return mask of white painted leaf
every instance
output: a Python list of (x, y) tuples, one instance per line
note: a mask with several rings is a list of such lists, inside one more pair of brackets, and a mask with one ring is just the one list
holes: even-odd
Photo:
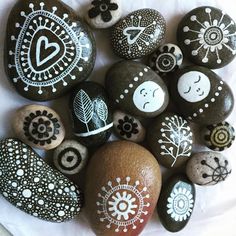
[(100, 119), (104, 122), (106, 122), (106, 121), (108, 117), (108, 109), (106, 103), (102, 100), (98, 101), (96, 103), (96, 112)]

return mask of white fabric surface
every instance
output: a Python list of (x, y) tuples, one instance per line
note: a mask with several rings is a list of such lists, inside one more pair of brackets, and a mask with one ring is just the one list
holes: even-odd
[[(174, 235), (178, 236), (220, 236), (224, 235), (231, 236), (236, 236), (235, 224), (236, 222), (236, 190), (235, 186), (236, 174), (236, 158), (233, 156), (236, 151), (236, 143), (231, 148), (224, 153), (230, 160), (234, 169), (230, 178), (225, 182), (212, 187), (197, 187), (197, 195), (195, 208), (191, 220), (184, 230)], [(69, 222), (58, 224), (46, 222), (25, 214), (10, 204), (0, 196), (0, 221), (5, 227), (9, 229), (14, 236), (90, 236), (94, 235), (91, 230), (83, 213), (76, 219)], [(175, 34), (178, 23), (183, 15), (197, 6), (208, 5), (214, 6), (225, 10), (236, 21), (236, 5), (234, 0), (188, 0), (165, 0), (161, 1), (155, 0), (131, 0), (127, 1), (123, 0), (124, 9), (123, 16), (134, 10), (147, 7), (156, 9), (162, 13), (167, 21), (167, 33), (166, 42), (175, 42)], [(10, 123), (11, 117), (15, 109), (32, 102), (25, 99), (16, 93), (10, 85), (4, 72), (3, 61), (3, 57), (5, 30), (8, 15), (16, 0), (0, 0), (0, 46), (2, 59), (0, 61), (0, 138), (13, 136)], [(118, 59), (113, 54), (109, 45), (108, 32), (99, 30), (96, 34), (97, 48), (98, 54), (96, 63), (96, 67), (90, 79), (98, 81), (103, 81), (105, 73), (108, 67)], [(157, 214), (155, 212), (153, 217), (141, 235), (146, 236), (166, 236), (171, 234), (164, 229), (157, 218)], [(222, 69), (216, 71), (223, 79), (229, 83), (235, 94), (236, 92), (236, 60)], [(70, 134), (69, 119), (66, 109), (61, 109), (62, 106), (67, 106), (67, 99), (61, 98), (51, 104), (63, 117), (67, 124), (68, 131)], [(82, 14), (89, 0), (63, 0), (79, 13)], [(236, 108), (228, 119), (236, 127)]]

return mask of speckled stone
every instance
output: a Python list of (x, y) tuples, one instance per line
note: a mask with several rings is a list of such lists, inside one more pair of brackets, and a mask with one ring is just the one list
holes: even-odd
[(115, 63), (109, 70), (106, 75), (106, 82), (105, 80), (106, 87), (109, 97), (114, 104), (121, 109), (134, 116), (141, 117), (154, 117), (162, 113), (166, 108), (169, 102), (169, 96), (167, 88), (165, 84), (161, 78), (153, 71), (148, 67), (140, 63), (132, 61), (120, 61), (122, 62)]
[(187, 164), (186, 171), (187, 175), (192, 182), (199, 185), (214, 185), (225, 180), (231, 173), (232, 171), (231, 166), (229, 162), (226, 157), (219, 153), (213, 152), (201, 152), (192, 156), (188, 163)]
[(21, 210), (31, 215), (47, 221), (56, 222), (62, 222), (73, 218), (80, 213), (82, 203), (81, 198), (81, 193), (77, 186), (70, 181), (59, 172), (53, 169), (48, 165), (28, 146), (16, 139), (6, 139), (1, 141), (0, 142), (0, 191), (7, 200)]
[(160, 47), (150, 56), (149, 61), (149, 66), (156, 72), (161, 75), (165, 75), (166, 74), (174, 71), (178, 69), (181, 65), (183, 61), (183, 55), (181, 50), (178, 46), (174, 44), (168, 43), (169, 44), (165, 44)]
[(10, 81), (21, 95), (31, 100), (44, 101), (54, 99), (61, 96), (70, 90), (78, 83), (88, 78), (94, 67), (96, 52), (95, 42), (92, 33), (72, 9), (59, 0), (39, 0), (35, 1), (29, 0), (19, 0), (11, 11), (8, 22), (6, 40), (6, 53), (5, 57), (6, 71)]
[(112, 47), (114, 51), (119, 57), (127, 59), (133, 59), (140, 58), (149, 54), (153, 52), (162, 42), (165, 36), (166, 27), (166, 23), (164, 17), (157, 11), (153, 9), (141, 9), (131, 13), (124, 18), (119, 21), (111, 30), (111, 37)]
[(53, 149), (60, 145), (63, 140), (65, 136), (65, 129), (60, 117), (54, 110), (46, 106), (38, 105), (27, 105), (17, 110), (14, 115), (12, 123), (12, 127), (16, 136), (20, 139), (25, 143), (32, 147), (47, 150)]
[(159, 163), (167, 168), (176, 168), (184, 165), (188, 161), (190, 157), (192, 152), (193, 140), (193, 134), (190, 126), (187, 120), (180, 116), (174, 113), (168, 113), (164, 113), (156, 118), (149, 126), (147, 133), (147, 141), (150, 148), (152, 152), (157, 159)]
[(74, 175), (79, 173), (85, 166), (88, 160), (88, 151), (86, 147), (82, 145), (78, 142), (74, 140), (65, 140), (62, 144), (55, 149), (53, 157), (53, 162), (56, 168), (62, 173), (66, 175)]
[(232, 18), (223, 11), (214, 7), (208, 6), (202, 6), (194, 9), (184, 16), (179, 24), (177, 32), (177, 38), (180, 46), (183, 51), (185, 56), (189, 58), (193, 63), (214, 69), (224, 67), (234, 59), (236, 54), (236, 27), (235, 23)]
[(194, 184), (192, 184), (186, 176), (182, 174), (175, 174), (166, 180), (162, 187), (160, 198), (157, 205), (157, 209), (161, 222), (166, 229), (171, 232), (177, 232), (183, 229), (187, 224), (190, 219), (195, 203), (195, 192), (196, 192)]
[(234, 106), (234, 99), (233, 94), (230, 88), (225, 81), (222, 80), (217, 74), (210, 70), (204, 67), (195, 66), (191, 66), (184, 69), (178, 70), (172, 83), (171, 84), (171, 94), (174, 99), (174, 101), (178, 108), (180, 114), (184, 116), (187, 119), (193, 122), (204, 125), (216, 124), (221, 122), (225, 120), (230, 114)]
[(114, 111), (113, 118), (114, 128), (116, 132), (116, 134), (121, 138), (130, 141), (138, 143), (144, 141), (146, 134), (146, 130), (138, 119), (132, 116), (121, 111), (116, 111), (115, 113)]

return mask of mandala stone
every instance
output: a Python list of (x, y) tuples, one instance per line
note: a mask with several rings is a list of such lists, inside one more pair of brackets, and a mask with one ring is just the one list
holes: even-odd
[(185, 175), (181, 174), (176, 174), (172, 176), (163, 184), (159, 200), (157, 205), (157, 209), (161, 222), (166, 229), (171, 232), (177, 232), (183, 229), (187, 224), (192, 214), (193, 209), (195, 204), (195, 189), (194, 184), (191, 183)]
[(187, 164), (186, 171), (187, 175), (192, 182), (199, 185), (215, 185), (220, 182), (224, 181), (231, 173), (232, 172), (230, 163), (229, 162), (226, 157), (219, 153), (213, 152), (202, 152), (194, 155), (191, 158)]
[(152, 53), (162, 42), (164, 40), (166, 28), (166, 23), (164, 17), (157, 11), (153, 9), (141, 9), (131, 13), (124, 18), (120, 20), (117, 24), (112, 27), (111, 32), (111, 38), (112, 46), (114, 51), (119, 57), (127, 59), (135, 59), (140, 58)]
[(213, 7), (207, 6), (203, 6), (192, 10), (186, 15), (183, 18), (179, 24), (177, 32), (177, 38), (180, 46), (184, 53), (193, 63), (214, 69), (224, 67), (234, 59), (236, 54), (236, 27), (235, 23), (232, 18), (223, 11), (219, 9)]
[(230, 88), (225, 81), (224, 81), (216, 74), (212, 71), (204, 67), (195, 66), (191, 66), (177, 71), (175, 77), (171, 85), (171, 95), (175, 98), (174, 101), (178, 108), (180, 114), (189, 120), (195, 123), (205, 125), (217, 124), (225, 120), (230, 114), (234, 106), (234, 97), (232, 92)]
[(150, 117), (154, 117), (162, 113), (166, 108), (169, 102), (169, 96), (167, 88), (165, 84), (161, 78), (153, 71), (148, 67), (140, 63), (132, 61), (122, 61), (115, 64), (111, 67), (107, 73), (106, 78), (106, 88), (108, 92), (110, 98), (116, 106), (130, 114), (134, 116), (146, 118)]
[(113, 127), (112, 116), (111, 110), (109, 104), (105, 89), (97, 83), (93, 82), (81, 82), (77, 87), (74, 92), (71, 96), (70, 103), (70, 107), (72, 116), (74, 133), (78, 138), (81, 143), (86, 146), (97, 146), (101, 145), (106, 142), (109, 138), (111, 134), (111, 128)]
[(48, 1), (42, 0), (33, 1), (29, 0), (18, 0), (10, 14), (8, 22), (6, 40), (6, 70), (10, 80), (21, 95), (29, 99), (39, 101), (44, 101), (54, 99), (64, 94), (80, 82), (88, 78), (94, 66), (95, 58), (95, 43), (92, 34), (85, 24), (77, 17), (73, 10), (58, 0), (52, 0)]
[(81, 209), (81, 193), (77, 186), (76, 186), (59, 172), (53, 169), (48, 165), (28, 146), (16, 139), (7, 139), (0, 141), (0, 191), (7, 200), (21, 210), (31, 215), (47, 221), (56, 222), (62, 222), (73, 218), (78, 215)]
[(14, 116), (12, 124), (13, 129), (17, 137), (30, 146), (36, 148), (48, 150), (53, 149), (60, 145), (63, 140), (65, 136), (65, 129), (63, 124), (59, 116), (55, 111), (48, 107), (39, 105), (27, 105), (17, 110)]
[(157, 159), (159, 163), (168, 168), (176, 168), (182, 166), (187, 162), (190, 157), (192, 152), (193, 140), (193, 134), (189, 125), (189, 122), (182, 117), (176, 114), (172, 113), (164, 113), (157, 117), (150, 125), (147, 132), (147, 141), (154, 155)]
[(96, 235), (110, 236), (111, 235), (125, 235), (134, 236), (139, 235), (152, 215), (156, 205), (159, 196), (161, 185), (161, 174), (159, 166), (153, 155), (147, 150), (141, 146), (132, 142), (124, 141), (108, 142), (96, 152), (91, 159), (88, 166), (86, 178), (85, 195), (87, 212), (86, 212), (92, 228)]

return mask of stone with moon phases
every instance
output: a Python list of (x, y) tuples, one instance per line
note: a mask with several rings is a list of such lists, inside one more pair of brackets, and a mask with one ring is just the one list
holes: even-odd
[(20, 141), (16, 139), (6, 139), (0, 141), (0, 193), (12, 204), (21, 210), (35, 217), (52, 222), (61, 222), (72, 219), (79, 214), (82, 206), (82, 195), (78, 187), (65, 177), (59, 172), (53, 169), (47, 164), (43, 160), (40, 156), (34, 152), (31, 148)]
[(236, 27), (235, 23), (231, 17), (222, 10), (211, 6), (203, 6), (194, 9), (185, 15), (179, 24), (177, 32), (177, 37), (180, 48), (183, 50), (185, 56), (189, 58), (193, 63), (213, 69), (215, 69), (223, 67), (230, 63), (235, 57), (236, 53)]
[(61, 96), (70, 90), (78, 83), (88, 78), (94, 67), (96, 52), (95, 42), (92, 33), (88, 28), (72, 9), (59, 0), (43, 0), (39, 1), (25, 0), (18, 0), (10, 13), (7, 27), (6, 42), (6, 53), (5, 57), (6, 71), (10, 80), (18, 92), (23, 96), (31, 100), (42, 101), (51, 100)]
[(146, 118), (149, 117), (154, 117), (162, 113), (166, 108), (169, 102), (169, 96), (167, 88), (165, 84), (161, 78), (152, 70), (148, 67), (140, 63), (132, 61), (120, 61), (122, 62), (115, 63), (109, 70), (106, 75), (106, 88), (108, 92), (109, 97), (114, 104), (121, 109), (134, 116)]
[(13, 118), (12, 125), (15, 135), (25, 143), (32, 147), (47, 150), (53, 149), (60, 145), (63, 140), (65, 136), (65, 129), (60, 117), (54, 110), (46, 106), (38, 105), (28, 105), (21, 108), (16, 111)]
[(109, 103), (105, 89), (99, 84), (94, 82), (88, 81), (90, 82), (83, 82), (79, 84), (71, 95), (70, 103), (70, 107), (73, 123), (73, 129), (74, 133), (77, 137), (80, 143), (86, 146), (99, 146), (107, 141), (111, 134), (111, 130), (113, 126), (112, 115)]
[(234, 106), (234, 97), (232, 92), (230, 88), (227, 83), (220, 78), (217, 74), (210, 70), (204, 67), (194, 66), (190, 66), (180, 70), (176, 73), (175, 78), (171, 84), (171, 93), (175, 103), (179, 109), (179, 113), (189, 120), (195, 123), (205, 125), (217, 124), (225, 120), (230, 114)]
[(132, 142), (126, 141), (118, 141), (105, 144), (93, 155), (88, 165), (85, 189), (85, 196), (87, 207), (86, 214), (93, 230), (96, 235), (110, 236), (111, 235), (127, 235), (134, 236), (139, 235), (151, 217), (156, 206), (161, 187), (161, 175), (160, 168), (157, 161), (151, 153), (143, 147)]
[(171, 232), (178, 232), (186, 226), (189, 221), (193, 211), (195, 203), (195, 198), (196, 192), (194, 184), (188, 179), (186, 175), (182, 174), (175, 174), (168, 178), (163, 185), (157, 207), (158, 214), (161, 222), (166, 229)]
[(164, 17), (156, 10), (147, 8), (138, 10), (131, 13), (122, 19), (115, 25), (111, 28), (111, 42), (113, 50), (119, 57), (126, 59), (135, 59), (143, 57), (152, 53), (163, 41), (165, 36), (166, 28), (166, 23)]

